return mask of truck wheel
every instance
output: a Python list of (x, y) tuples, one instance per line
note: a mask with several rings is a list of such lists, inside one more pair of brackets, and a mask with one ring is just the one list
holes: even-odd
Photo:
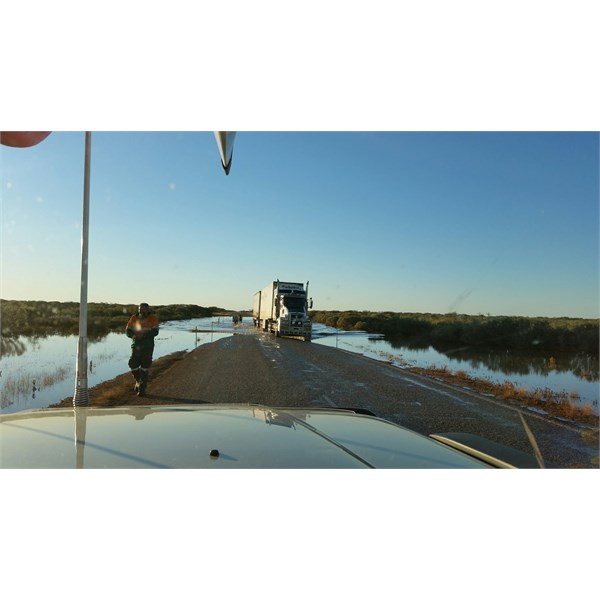
[(304, 339), (305, 342), (311, 342), (311, 336), (305, 336)]

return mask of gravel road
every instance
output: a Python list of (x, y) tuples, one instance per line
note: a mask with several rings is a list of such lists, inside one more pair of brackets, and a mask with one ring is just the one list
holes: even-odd
[[(532, 448), (516, 408), (477, 393), (414, 374), (394, 366), (337, 349), (293, 339), (279, 338), (247, 328), (244, 332), (195, 349), (149, 385), (147, 397), (154, 402), (161, 401), (228, 403), (260, 403), (273, 406), (316, 407), (349, 407), (369, 410), (376, 415), (424, 434), (458, 431), (476, 434), (532, 454)], [(598, 467), (598, 436), (582, 435), (585, 429), (575, 423), (562, 423), (525, 410), (527, 424), (533, 432), (547, 466), (578, 468)]]

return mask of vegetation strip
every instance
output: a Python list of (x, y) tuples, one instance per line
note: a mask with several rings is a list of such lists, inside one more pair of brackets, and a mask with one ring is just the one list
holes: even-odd
[(391, 340), (402, 340), (407, 346), (416, 347), (432, 346), (435, 350), (461, 346), (503, 348), (514, 350), (539, 350), (557, 352), (566, 351), (583, 352), (598, 355), (600, 342), (600, 320), (596, 319), (497, 316), (446, 314), (340, 311), (311, 311), (310, 315), (314, 322), (348, 331), (352, 330), (383, 334)]
[[(2, 336), (8, 338), (23, 335), (77, 335), (79, 327), (79, 302), (61, 302), (0, 300), (2, 315)], [(112, 331), (123, 331), (129, 316), (137, 311), (138, 305), (132, 304), (88, 303), (88, 333), (91, 338), (105, 336)], [(177, 304), (173, 305), (151, 305), (161, 322), (210, 317), (227, 311), (217, 307), (206, 307), (190, 304)]]

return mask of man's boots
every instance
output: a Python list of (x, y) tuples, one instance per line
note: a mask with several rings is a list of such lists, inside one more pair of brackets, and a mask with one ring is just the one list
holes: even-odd
[(140, 367), (139, 372), (140, 372), (139, 379), (139, 386), (137, 394), (139, 396), (144, 396), (148, 380), (149, 373), (149, 369), (145, 369)]

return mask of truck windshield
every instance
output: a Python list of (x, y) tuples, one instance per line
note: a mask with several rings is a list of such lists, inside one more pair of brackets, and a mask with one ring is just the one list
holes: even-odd
[(286, 308), (291, 311), (304, 311), (305, 307), (305, 298), (296, 296), (287, 296), (283, 298), (283, 303)]

